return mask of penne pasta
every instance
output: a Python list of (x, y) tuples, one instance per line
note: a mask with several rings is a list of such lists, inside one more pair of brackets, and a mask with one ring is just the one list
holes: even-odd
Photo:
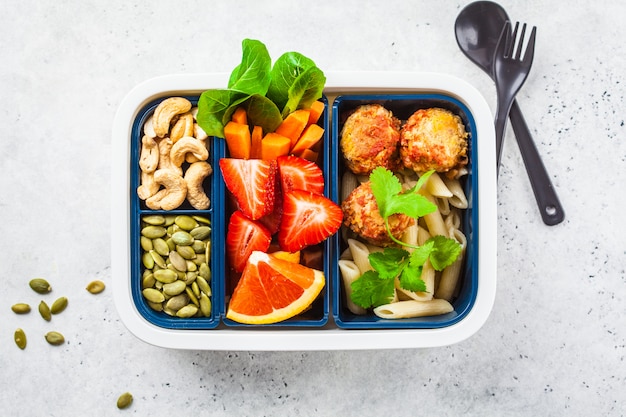
[(455, 262), (450, 265), (442, 271), (438, 285), (435, 293), (435, 297), (451, 301), (454, 296), (456, 289), (458, 285), (467, 243), (465, 235), (458, 229), (455, 232), (453, 237), (461, 244), (461, 252)]
[(342, 177), (340, 201), (344, 201), (353, 190), (359, 186), (359, 182), (356, 176), (350, 171), (346, 171)]
[(348, 239), (348, 245), (350, 250), (352, 254), (352, 258), (360, 272), (359, 276), (367, 271), (372, 270), (368, 257), (370, 252), (366, 245), (358, 240), (352, 239)]
[[(441, 235), (449, 238), (440, 210), (437, 210), (424, 216), (422, 216), (427, 226), (428, 231), (432, 236)], [(419, 192), (427, 198), (433, 203), (435, 203), (435, 198), (423, 189)]]
[(354, 281), (359, 278), (361, 274), (358, 267), (353, 261), (347, 260), (339, 260), (338, 264), (341, 274), (346, 297), (346, 305), (351, 312), (358, 315), (364, 315), (367, 311), (354, 303), (351, 298), (352, 290), (351, 286)]
[(448, 188), (446, 184), (441, 177), (437, 172), (433, 172), (426, 182), (425, 187), (426, 191), (434, 197), (438, 197), (449, 198), (453, 196), (453, 194)]
[[(402, 236), (401, 241), (409, 245), (415, 246), (419, 244), (418, 242), (419, 228), (416, 222), (415, 222), (405, 230)], [(411, 248), (406, 248), (410, 253), (414, 250)]]
[(448, 189), (451, 191), (452, 195), (449, 200), (449, 204), (460, 209), (464, 209), (468, 208), (468, 201), (464, 191), (460, 183), (459, 179), (449, 179), (444, 177), (444, 181)]
[(389, 319), (410, 318), (446, 314), (453, 311), (453, 307), (448, 301), (440, 299), (433, 299), (428, 301), (415, 301), (417, 300), (400, 301), (379, 306), (374, 309), (374, 313), (380, 318)]

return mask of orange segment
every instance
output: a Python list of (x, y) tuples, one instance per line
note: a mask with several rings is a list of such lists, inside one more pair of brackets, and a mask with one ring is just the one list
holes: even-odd
[(240, 279), (230, 299), (226, 317), (237, 322), (247, 324), (268, 324), (283, 321), (295, 316), (308, 308), (319, 295), (325, 284), (325, 277), (322, 271), (317, 270), (279, 258), (271, 254), (255, 251), (251, 255)]

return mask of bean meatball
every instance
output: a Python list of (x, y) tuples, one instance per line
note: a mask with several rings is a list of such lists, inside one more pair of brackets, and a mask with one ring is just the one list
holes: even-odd
[(460, 117), (447, 110), (439, 108), (419, 109), (405, 123), (401, 131), (400, 154), (403, 165), (419, 174), (431, 170), (444, 173), (451, 178), (455, 177), (461, 168), (467, 164), (468, 135)]
[(400, 167), (399, 153), (398, 149), (400, 138), (400, 120), (393, 116), (392, 112), (377, 104), (367, 104), (359, 107), (347, 118), (342, 129), (340, 142), (341, 150), (345, 159), (347, 167), (354, 173), (358, 175), (369, 175), (376, 167), (381, 166), (393, 171)]
[[(372, 191), (370, 182), (368, 181), (363, 183), (352, 191), (344, 201), (341, 206), (344, 214), (344, 225), (369, 243), (379, 246), (391, 246), (393, 242), (387, 233), (382, 216), (380, 215), (376, 201)], [(403, 214), (392, 214), (388, 219), (391, 233), (395, 238), (400, 239), (404, 233), (405, 229), (414, 224), (413, 218)]]

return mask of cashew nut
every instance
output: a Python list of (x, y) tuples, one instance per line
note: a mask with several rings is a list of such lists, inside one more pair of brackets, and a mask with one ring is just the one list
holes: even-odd
[(205, 178), (212, 173), (212, 168), (210, 164), (204, 161), (200, 161), (191, 164), (187, 170), (184, 177), (187, 187), (187, 200), (195, 209), (202, 210), (206, 210), (210, 205), (210, 200), (205, 193), (202, 185)]
[(159, 158), (158, 169), (168, 169), (178, 173), (181, 177), (183, 174), (182, 168), (180, 166), (176, 166), (171, 162), (170, 155), (173, 144), (172, 140), (169, 138), (164, 138), (159, 140), (158, 144), (159, 148)]
[(153, 123), (153, 115), (150, 115), (145, 121), (143, 127), (144, 136), (145, 135), (153, 138), (157, 137), (157, 136), (154, 130)]
[(164, 186), (164, 188), (159, 191), (154, 195), (146, 200), (146, 205), (153, 210), (172, 210), (177, 208), (184, 202), (187, 192), (187, 188), (185, 180), (175, 172), (165, 169), (160, 169), (154, 172), (154, 178), (155, 182)]
[(162, 101), (155, 109), (152, 122), (156, 135), (160, 137), (165, 137), (168, 133), (170, 129), (170, 125), (174, 116), (188, 112), (192, 106), (190, 101), (181, 97), (171, 97)]
[(181, 138), (187, 136), (193, 136), (194, 132), (194, 123), (192, 114), (190, 112), (186, 112), (180, 116), (171, 129), (169, 136), (171, 140), (175, 143)]
[(145, 200), (151, 197), (156, 194), (159, 190), (160, 186), (154, 179), (154, 173), (147, 173), (143, 171), (141, 173), (141, 185), (137, 189), (137, 194), (141, 200)]
[(173, 144), (170, 154), (170, 160), (175, 166), (180, 167), (185, 159), (185, 154), (192, 153), (198, 160), (203, 161), (208, 159), (208, 151), (206, 147), (202, 142), (191, 136), (187, 136), (182, 138)]
[(154, 138), (144, 135), (142, 139), (142, 146), (140, 156), (139, 165), (142, 171), (146, 173), (150, 173), (154, 172), (157, 168), (159, 161), (159, 151), (157, 143)]
[(196, 123), (194, 123), (194, 134), (193, 136), (197, 138), (199, 140), (206, 140), (208, 137), (207, 133)]

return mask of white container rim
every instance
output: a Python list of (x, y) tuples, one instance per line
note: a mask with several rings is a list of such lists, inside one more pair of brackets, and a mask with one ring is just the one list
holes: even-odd
[(476, 333), (488, 319), (495, 301), (497, 265), (497, 226), (495, 140), (493, 120), (489, 106), (477, 89), (465, 81), (451, 75), (425, 72), (328, 72), (325, 93), (332, 94), (360, 92), (367, 93), (430, 93), (445, 94), (462, 102), (469, 110), (474, 118), (478, 137), (477, 162), (481, 172), (478, 178), (479, 217), (478, 288), (473, 308), (462, 320), (448, 327), (433, 329), (345, 329), (333, 328), (290, 330), (216, 328), (208, 330), (188, 329), (166, 329), (153, 325), (141, 316), (134, 305), (131, 292), (130, 249), (130, 196), (128, 190), (130, 182), (130, 141), (132, 125), (142, 107), (158, 97), (199, 94), (208, 89), (223, 88), (227, 85), (229, 74), (217, 73), (182, 74), (161, 76), (144, 81), (131, 90), (122, 100), (115, 116), (112, 132), (111, 241), (112, 265), (111, 270), (113, 297), (122, 322), (138, 338), (155, 346), (178, 349), (207, 350), (256, 351), (366, 350), (439, 347), (461, 342)]

